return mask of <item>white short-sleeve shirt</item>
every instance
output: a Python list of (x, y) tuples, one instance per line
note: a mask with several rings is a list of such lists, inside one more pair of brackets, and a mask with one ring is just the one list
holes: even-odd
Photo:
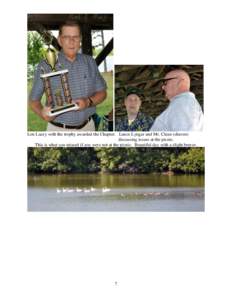
[(200, 105), (195, 96), (192, 92), (184, 92), (172, 98), (169, 105), (155, 120), (149, 131), (203, 131), (203, 113)]

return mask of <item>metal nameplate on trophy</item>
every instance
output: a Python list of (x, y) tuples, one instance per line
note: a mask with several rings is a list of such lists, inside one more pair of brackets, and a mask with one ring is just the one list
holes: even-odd
[[(40, 77), (43, 81), (47, 100), (47, 106), (52, 108), (48, 113), (49, 116), (55, 116), (69, 111), (78, 110), (79, 106), (75, 103), (72, 102), (71, 94), (68, 82), (68, 70), (66, 69), (60, 70), (56, 70), (55, 67), (57, 60), (56, 52), (49, 47), (45, 52), (46, 59), (46, 63), (50, 66), (52, 71), (46, 74), (42, 67), (43, 74), (40, 75)], [(52, 91), (50, 80), (50, 78), (55, 76), (59, 76), (61, 85), (56, 91)], [(63, 94), (65, 99), (63, 99), (62, 94), (63, 89)]]

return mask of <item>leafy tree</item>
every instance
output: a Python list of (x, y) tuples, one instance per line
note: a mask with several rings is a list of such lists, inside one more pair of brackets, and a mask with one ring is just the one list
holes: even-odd
[(28, 38), (27, 50), (28, 56), (28, 77), (32, 76), (33, 73), (36, 65), (37, 65), (44, 56), (44, 44), (42, 38), (39, 33), (38, 33), (34, 31), (30, 31), (32, 32), (28, 32), (27, 38)]
[(189, 173), (204, 173), (204, 148), (136, 148), (132, 147), (130, 148), (28, 148), (28, 168), (29, 172), (58, 173), (76, 172), (77, 173), (109, 172), (114, 173), (140, 173), (161, 172), (169, 170), (176, 172)]
[(99, 165), (96, 153), (93, 148), (28, 148), (28, 168), (29, 172), (57, 173), (78, 172), (78, 173), (89, 172), (94, 172), (99, 171)]
[(102, 171), (106, 171), (116, 173), (147, 173), (155, 171), (159, 172), (167, 169), (170, 161), (170, 153), (174, 151), (173, 149), (168, 149), (144, 148), (130, 148), (98, 148), (98, 156), (100, 159), (100, 163)]
[(205, 165), (204, 156), (204, 148), (191, 148), (186, 152), (182, 153), (177, 157), (171, 156), (171, 161), (169, 165), (169, 169), (175, 172), (192, 173), (204, 173), (204, 163)]

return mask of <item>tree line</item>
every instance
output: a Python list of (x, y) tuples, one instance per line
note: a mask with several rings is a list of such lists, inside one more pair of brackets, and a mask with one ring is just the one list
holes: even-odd
[(96, 173), (100, 172), (119, 173), (129, 173), (133, 174), (140, 173), (165, 172), (170, 171), (175, 173), (204, 174), (204, 148), (93, 148), (89, 148), (28, 148), (28, 172), (33, 173)]

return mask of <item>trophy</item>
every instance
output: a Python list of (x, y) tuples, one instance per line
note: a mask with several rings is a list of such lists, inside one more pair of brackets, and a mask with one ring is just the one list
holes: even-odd
[[(68, 70), (66, 69), (56, 70), (55, 66), (57, 65), (58, 59), (55, 51), (49, 46), (45, 54), (46, 59), (46, 63), (51, 67), (51, 72), (45, 74), (45, 70), (41, 67), (43, 74), (39, 75), (43, 81), (46, 95), (47, 102), (47, 106), (51, 107), (51, 109), (48, 113), (49, 116), (55, 116), (69, 111), (76, 110), (80, 107), (72, 101), (71, 94), (68, 82)], [(52, 91), (50, 80), (50, 78), (56, 76), (60, 76), (60, 84), (61, 82), (60, 88), (56, 89), (56, 91)], [(62, 98), (62, 91), (63, 89), (64, 99)]]

